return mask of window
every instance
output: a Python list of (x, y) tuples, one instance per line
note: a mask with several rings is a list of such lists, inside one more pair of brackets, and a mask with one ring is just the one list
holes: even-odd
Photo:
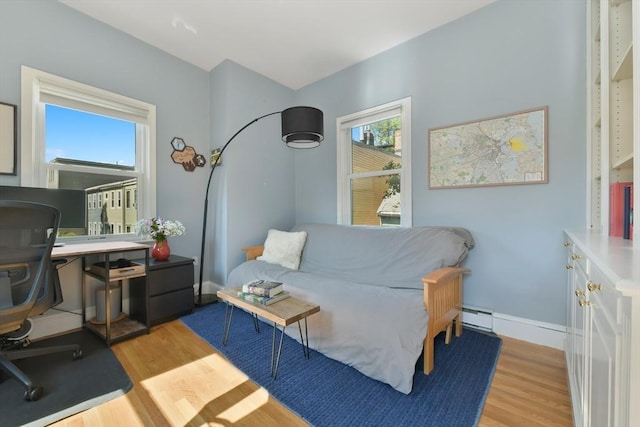
[[(85, 192), (85, 228), (62, 231), (64, 236), (81, 236), (120, 233), (131, 230), (139, 218), (154, 216), (156, 200), (155, 181), (155, 106), (27, 67), (22, 66), (22, 111), (21, 186), (69, 189)], [(140, 189), (143, 196), (131, 210), (122, 205), (122, 192)]]
[(346, 116), (337, 119), (338, 162), (338, 223), (357, 225), (397, 225), (408, 226), (412, 225), (411, 212), (410, 149), (411, 145), (411, 98), (405, 98), (400, 100)]

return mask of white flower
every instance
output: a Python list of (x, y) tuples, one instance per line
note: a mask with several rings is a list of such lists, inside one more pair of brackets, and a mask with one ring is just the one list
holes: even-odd
[(179, 221), (164, 220), (163, 218), (159, 217), (153, 218), (144, 218), (139, 221), (136, 226), (136, 234), (143, 236), (149, 236), (156, 241), (162, 241), (171, 236), (179, 236), (185, 234), (186, 231), (184, 225)]

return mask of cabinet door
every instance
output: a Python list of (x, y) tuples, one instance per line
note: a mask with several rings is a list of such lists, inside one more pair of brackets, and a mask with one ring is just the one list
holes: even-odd
[(567, 335), (567, 366), (573, 407), (574, 425), (585, 426), (585, 392), (587, 339), (586, 335), (588, 331), (585, 327), (589, 313), (586, 289), (587, 278), (586, 271), (588, 264), (580, 252), (574, 245), (570, 243), (567, 254), (567, 288), (568, 292), (567, 299), (568, 305), (567, 310), (568, 314)]
[(567, 301), (567, 324), (565, 350), (567, 369), (571, 378), (575, 367), (575, 353), (576, 315), (576, 297), (575, 293), (576, 288), (575, 281), (574, 263), (571, 257), (573, 253), (573, 244), (570, 242), (566, 242), (567, 252), (566, 267), (567, 273), (566, 277)]
[(618, 340), (615, 325), (611, 323), (610, 316), (597, 295), (591, 295), (590, 300), (591, 308), (590, 337), (589, 390), (589, 405), (588, 409), (590, 425), (596, 427), (615, 427), (615, 409), (614, 405), (616, 362), (616, 344)]
[(577, 397), (573, 398), (576, 412), (574, 416), (575, 425), (585, 425), (584, 420), (588, 399), (586, 391), (586, 383), (587, 379), (589, 330), (587, 327), (590, 315), (590, 309), (587, 298), (586, 289), (587, 278), (585, 272), (578, 263), (574, 263), (574, 281), (575, 288), (573, 298), (575, 310), (574, 349), (574, 356), (573, 383), (575, 384), (576, 396)]

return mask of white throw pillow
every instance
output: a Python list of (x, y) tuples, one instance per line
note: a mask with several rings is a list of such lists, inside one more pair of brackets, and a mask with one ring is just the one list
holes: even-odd
[(268, 233), (264, 246), (263, 254), (256, 259), (273, 264), (278, 264), (289, 269), (297, 270), (299, 267), (301, 255), (307, 236), (307, 231), (293, 232), (287, 232), (271, 229)]

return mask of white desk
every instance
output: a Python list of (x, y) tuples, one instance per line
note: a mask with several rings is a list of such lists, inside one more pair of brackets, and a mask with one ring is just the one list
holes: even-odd
[[(128, 317), (119, 321), (114, 325), (112, 325), (110, 302), (108, 287), (109, 283), (135, 277), (144, 277), (143, 286), (149, 286), (146, 277), (148, 271), (150, 246), (134, 242), (118, 241), (102, 241), (98, 242), (71, 244), (53, 248), (51, 258), (56, 259), (71, 257), (80, 257), (82, 261), (82, 325), (104, 339), (109, 347), (112, 342), (149, 332), (149, 324), (148, 319), (133, 319)], [(86, 279), (88, 275), (105, 283), (105, 324), (96, 324), (86, 321)], [(141, 251), (145, 252), (145, 273), (128, 276), (121, 276), (114, 278), (109, 277), (110, 254), (117, 253)], [(105, 277), (90, 272), (86, 263), (86, 257), (91, 255), (102, 256), (105, 264)], [(143, 303), (148, 305), (148, 297)], [(148, 306), (143, 312), (148, 313)]]

